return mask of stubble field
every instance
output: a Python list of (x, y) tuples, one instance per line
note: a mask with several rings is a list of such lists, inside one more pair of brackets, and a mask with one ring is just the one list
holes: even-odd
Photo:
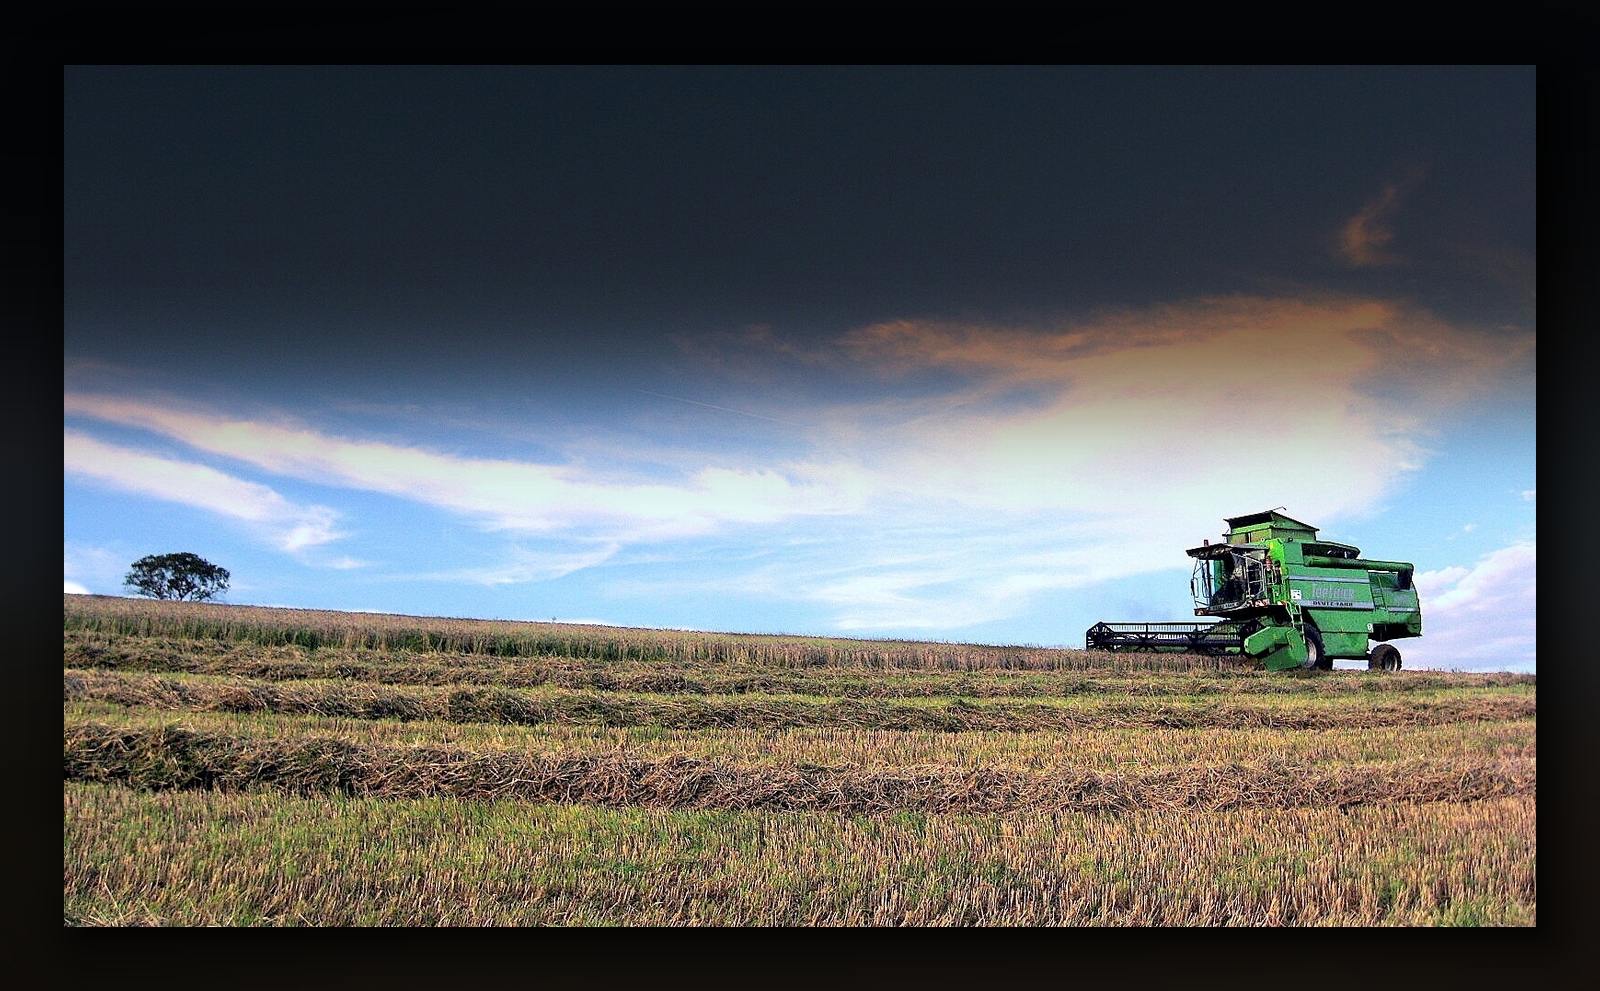
[(1188, 655), (1107, 655), (1071, 650), (712, 634), (206, 605), (64, 595), (64, 921), (81, 925), (1536, 925), (1536, 679), (1532, 675), (1341, 671), (1275, 674)]

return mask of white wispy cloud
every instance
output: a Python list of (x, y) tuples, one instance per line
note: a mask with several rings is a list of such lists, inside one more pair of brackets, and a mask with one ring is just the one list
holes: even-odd
[(69, 580), (64, 580), (64, 594), (73, 594), (84, 595), (91, 594), (87, 588), (80, 584)]
[(63, 568), (65, 582), (74, 588), (86, 589), (92, 594), (94, 589), (113, 591), (119, 589), (127, 570), (130, 558), (116, 548), (92, 546), (69, 542), (64, 544)]
[[(1013, 582), (1026, 573), (1059, 575), (1058, 584), (1170, 567), (1173, 553), (1219, 531), (1221, 516), (1278, 506), (1319, 525), (1366, 513), (1428, 459), (1428, 442), (1462, 402), (1530, 375), (1533, 338), (1452, 327), (1419, 310), (1376, 301), (1350, 298), (1268, 299), (1237, 297), (1114, 313), (1063, 327), (1046, 329), (899, 321), (862, 328), (839, 343), (849, 362), (887, 383), (884, 398), (806, 411), (806, 419), (829, 424), (825, 444), (868, 473), (873, 491), (978, 534), (997, 513), (1023, 523), (1038, 538), (1026, 547), (1009, 548)], [(1021, 562), (1042, 554), (1041, 568)]]
[[(1429, 443), (1462, 403), (1516, 383), (1531, 383), (1533, 336), (1456, 327), (1403, 304), (1348, 297), (1259, 298), (1240, 296), (1110, 312), (1062, 325), (1012, 326), (908, 320), (865, 326), (829, 343), (801, 346), (764, 327), (733, 342), (702, 342), (691, 357), (704, 374), (720, 375), (717, 405), (795, 427), (782, 461), (756, 448), (726, 447), (701, 462), (644, 432), (636, 447), (609, 451), (613, 464), (679, 465), (675, 480), (641, 483), (598, 472), (583, 460), (562, 463), (476, 458), (413, 445), (341, 436), (302, 420), (221, 413), (152, 394), (67, 393), (68, 417), (136, 428), (285, 477), (392, 496), (459, 514), (508, 539), (496, 563), (429, 576), (441, 580), (497, 585), (545, 580), (617, 560), (620, 550), (649, 542), (669, 556), (732, 528), (785, 563), (769, 573), (766, 561), (729, 562), (725, 581), (746, 591), (765, 583), (775, 596), (824, 603), (841, 629), (948, 629), (1020, 614), (1039, 593), (1155, 571), (1170, 571), (1181, 584), (1185, 548), (1220, 533), (1223, 516), (1277, 507), (1326, 529), (1372, 510), (1429, 457)], [(796, 368), (801, 387), (741, 395), (763, 364)], [(549, 544), (538, 554), (516, 551), (515, 542), (533, 536)], [(829, 377), (828, 394), (806, 391), (817, 375)], [(159, 472), (131, 472), (149, 490)]]
[(337, 514), (328, 507), (296, 504), (267, 486), (234, 477), (208, 466), (185, 462), (107, 443), (70, 429), (64, 431), (64, 472), (144, 496), (188, 505), (252, 524), (285, 551), (296, 551), (340, 538), (336, 527)]
[(507, 550), (501, 562), (491, 566), (409, 576), (410, 579), (468, 583), (492, 586), (551, 580), (609, 561), (622, 549), (619, 543), (608, 544), (574, 552), (542, 552), (513, 547)]
[[(878, 532), (839, 542), (856, 552), (790, 557), (767, 577), (772, 594), (793, 595), (832, 607), (834, 625), (843, 630), (949, 630), (1016, 617), (1027, 613), (1039, 593), (1085, 587), (1106, 580), (1155, 571), (1169, 570), (1173, 589), (1183, 587), (1190, 561), (1182, 551), (1219, 527), (1220, 521), (1157, 547), (1140, 535), (1120, 535), (1115, 519), (1108, 534), (1103, 517), (1067, 526), (1043, 513), (1005, 516), (997, 525), (994, 514), (947, 506), (943, 511), (941, 532)], [(906, 519), (917, 511), (909, 506), (896, 515)]]
[(1407, 666), (1467, 670), (1502, 670), (1533, 671), (1536, 667), (1536, 544), (1528, 543), (1509, 546), (1482, 557), (1471, 567), (1459, 566), (1416, 574), (1415, 580), (1422, 606), (1424, 635), (1418, 639), (1399, 642)]
[(865, 536), (842, 556), (856, 566), (841, 571), (838, 559), (794, 560), (776, 591), (830, 604), (842, 629), (949, 628), (1019, 615), (1037, 593), (1167, 569), (1182, 586), (1183, 548), (1220, 535), (1222, 516), (1279, 506), (1323, 528), (1371, 512), (1430, 458), (1430, 444), (1462, 405), (1490, 393), (1531, 387), (1533, 334), (1455, 326), (1413, 307), (1379, 300), (1324, 295), (1295, 298), (1228, 297), (1110, 312), (1064, 325), (1007, 326), (903, 319), (860, 328), (829, 345), (802, 347), (768, 329), (683, 345), (703, 366), (755, 384), (769, 397), (782, 374), (760, 375), (763, 360), (802, 379), (821, 370), (840, 381), (862, 381), (867, 400), (816, 403), (795, 397), (785, 419), (812, 424), (815, 449), (859, 470), (875, 516), (896, 525)]
[(378, 492), (477, 517), (495, 528), (536, 533), (602, 523), (619, 536), (634, 539), (663, 539), (711, 532), (720, 522), (765, 523), (800, 514), (827, 514), (852, 509), (861, 498), (846, 478), (838, 481), (822, 477), (799, 479), (765, 466), (742, 469), (704, 466), (681, 484), (613, 484), (589, 477), (577, 468), (520, 461), (466, 458), (413, 447), (332, 436), (303, 425), (239, 420), (157, 401), (68, 393), (65, 403), (67, 413), (154, 431), (212, 454), (237, 459), (274, 473), (321, 484)]

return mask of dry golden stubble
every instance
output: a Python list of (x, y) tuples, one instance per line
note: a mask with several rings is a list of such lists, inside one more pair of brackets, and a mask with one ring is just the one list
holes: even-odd
[(332, 738), (264, 739), (201, 733), (174, 726), (145, 730), (118, 729), (93, 722), (64, 727), (64, 773), (66, 780), (113, 781), (144, 789), (239, 788), (266, 786), (294, 793), (336, 793), (399, 798), (445, 795), (467, 799), (571, 802), (668, 808), (756, 808), (871, 813), (911, 809), (926, 812), (989, 812), (1108, 811), (1156, 808), (1219, 810), (1252, 807), (1340, 807), (1390, 802), (1471, 801), (1495, 796), (1535, 794), (1536, 759), (1465, 757), (1440, 760), (1420, 759), (1332, 768), (1284, 762), (1198, 766), (1142, 774), (1059, 768), (1045, 775), (1014, 768), (966, 768), (932, 765), (891, 768), (753, 765), (676, 756), (650, 760), (619, 753), (554, 756), (516, 751), (470, 751), (459, 748), (366, 746)]
[(903, 813), (855, 816), (810, 812), (712, 810), (285, 795), (280, 792), (142, 792), (116, 786), (67, 784), (64, 916), (70, 925), (1233, 925), (1536, 925), (1536, 812), (1533, 798), (1515, 797), (1470, 802), (1315, 808), (983, 815)]

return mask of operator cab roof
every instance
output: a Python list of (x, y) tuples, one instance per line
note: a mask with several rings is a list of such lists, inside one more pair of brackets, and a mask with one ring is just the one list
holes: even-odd
[(1272, 509), (1258, 513), (1224, 519), (1229, 528), (1224, 537), (1226, 543), (1234, 545), (1262, 543), (1272, 539), (1306, 541), (1316, 539), (1317, 528)]
[(1224, 518), (1231, 532), (1270, 523), (1274, 529), (1299, 530), (1307, 531), (1314, 536), (1318, 529), (1288, 516), (1274, 509), (1232, 518)]
[(1220, 544), (1208, 544), (1186, 551), (1189, 556), (1201, 559), (1215, 559), (1226, 555), (1226, 547), (1238, 550), (1261, 550), (1269, 540), (1308, 542), (1316, 540), (1317, 528), (1279, 512), (1279, 508), (1224, 519), (1228, 527)]

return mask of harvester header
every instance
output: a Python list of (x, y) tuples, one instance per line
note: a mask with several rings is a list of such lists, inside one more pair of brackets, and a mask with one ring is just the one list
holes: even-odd
[(1217, 622), (1097, 623), (1085, 633), (1088, 649), (1115, 651), (1176, 651), (1249, 657), (1274, 670), (1295, 668), (1330, 669), (1335, 658), (1365, 659), (1371, 669), (1399, 670), (1401, 654), (1389, 641), (1422, 635), (1420, 603), (1413, 582), (1414, 566), (1407, 562), (1363, 558), (1357, 546), (1317, 538), (1318, 529), (1274, 510), (1225, 519), (1228, 528), (1219, 544), (1207, 540), (1185, 552), (1195, 560), (1191, 585), (1195, 616), (1219, 617)]

